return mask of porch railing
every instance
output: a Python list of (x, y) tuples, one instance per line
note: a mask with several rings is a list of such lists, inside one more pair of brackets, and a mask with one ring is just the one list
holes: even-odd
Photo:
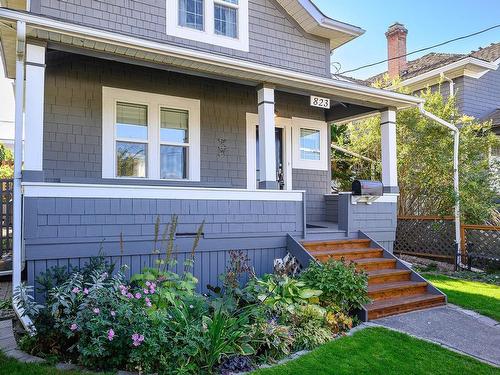
[(0, 218), (0, 274), (11, 271), (12, 264), (13, 232), (13, 179), (0, 179), (0, 201), (1, 205)]
[[(411, 255), (430, 258), (451, 263), (456, 262), (454, 238), (454, 218), (450, 216), (398, 216), (398, 222), (394, 252), (398, 254)], [(484, 268), (489, 266), (492, 262), (500, 263), (500, 227), (496, 226), (473, 225), (461, 224), (461, 263), (466, 264), (470, 267)]]

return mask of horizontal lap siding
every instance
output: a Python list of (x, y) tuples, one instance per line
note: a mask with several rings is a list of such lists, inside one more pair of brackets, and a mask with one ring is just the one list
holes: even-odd
[(397, 220), (397, 203), (376, 203), (376, 202), (370, 205), (362, 203), (351, 206), (352, 220), (351, 233), (360, 230), (362, 231), (378, 242), (388, 250), (392, 252), (395, 239)]
[(329, 40), (308, 36), (292, 18), (279, 6), (275, 0), (249, 0), (249, 52), (240, 51), (166, 35), (166, 0), (141, 1), (137, 0), (110, 0), (106, 1), (88, 0), (33, 0), (30, 5), (33, 12), (91, 27), (131, 35), (142, 38), (225, 55), (245, 60), (322, 76), (329, 77)]
[(179, 223), (177, 229), (178, 236), (175, 241), (176, 252), (180, 265), (189, 256), (195, 233), (205, 219), (204, 235), (196, 252), (195, 275), (200, 279), (202, 288), (208, 283), (216, 284), (218, 275), (225, 269), (229, 250), (238, 249), (247, 252), (259, 274), (271, 271), (273, 259), (284, 256), (286, 245), (286, 233), (299, 234), (303, 231), (302, 202), (198, 200), (112, 199), (66, 198), (24, 198), (25, 219), (24, 234), (29, 283), (33, 283), (37, 275), (52, 266), (81, 267), (102, 248), (104, 254), (119, 265), (127, 263), (130, 275), (154, 264), (153, 249), (154, 245), (155, 221), (160, 217), (160, 239), (166, 224), (170, 222), (172, 213), (178, 215)]

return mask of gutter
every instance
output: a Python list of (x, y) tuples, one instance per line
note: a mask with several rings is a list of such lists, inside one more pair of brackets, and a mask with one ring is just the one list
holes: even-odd
[(142, 39), (125, 35), (60, 21), (9, 9), (0, 8), (0, 19), (12, 21), (21, 21), (36, 29), (59, 33), (79, 38), (92, 40), (97, 42), (110, 43), (128, 48), (139, 49), (149, 52), (161, 54), (202, 63), (207, 63), (227, 69), (232, 69), (265, 76), (276, 79), (287, 81), (289, 85), (293, 83), (317, 86), (310, 90), (335, 90), (334, 95), (338, 95), (342, 93), (362, 94), (373, 99), (375, 103), (386, 105), (388, 103), (380, 103), (380, 99), (398, 102), (398, 108), (404, 108), (414, 106), (425, 101), (420, 98), (365, 86), (354, 83), (325, 78), (268, 66), (214, 54)]

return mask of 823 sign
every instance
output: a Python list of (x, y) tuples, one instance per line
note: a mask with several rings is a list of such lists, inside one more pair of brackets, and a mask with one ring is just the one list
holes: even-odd
[(326, 98), (319, 97), (315, 96), (311, 96), (310, 99), (310, 105), (314, 107), (316, 107), (328, 109), (330, 108), (330, 99)]

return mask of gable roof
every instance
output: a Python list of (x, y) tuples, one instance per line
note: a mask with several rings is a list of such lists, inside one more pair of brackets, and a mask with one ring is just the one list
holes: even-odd
[(361, 35), (365, 32), (362, 28), (343, 22), (334, 19), (327, 16), (314, 4), (312, 0), (276, 0), (281, 6), (307, 33), (321, 37), (326, 38), (330, 40), (330, 48), (334, 49)]
[[(407, 66), (407, 70), (400, 75), (401, 80), (405, 80), (447, 65), (467, 58), (475, 58), (487, 62), (493, 62), (500, 58), (500, 42), (496, 43), (493, 43), (486, 47), (473, 51), (468, 54), (432, 53), (427, 54), (415, 60), (408, 61)], [(387, 71), (368, 78), (366, 81), (372, 83), (383, 78)]]

